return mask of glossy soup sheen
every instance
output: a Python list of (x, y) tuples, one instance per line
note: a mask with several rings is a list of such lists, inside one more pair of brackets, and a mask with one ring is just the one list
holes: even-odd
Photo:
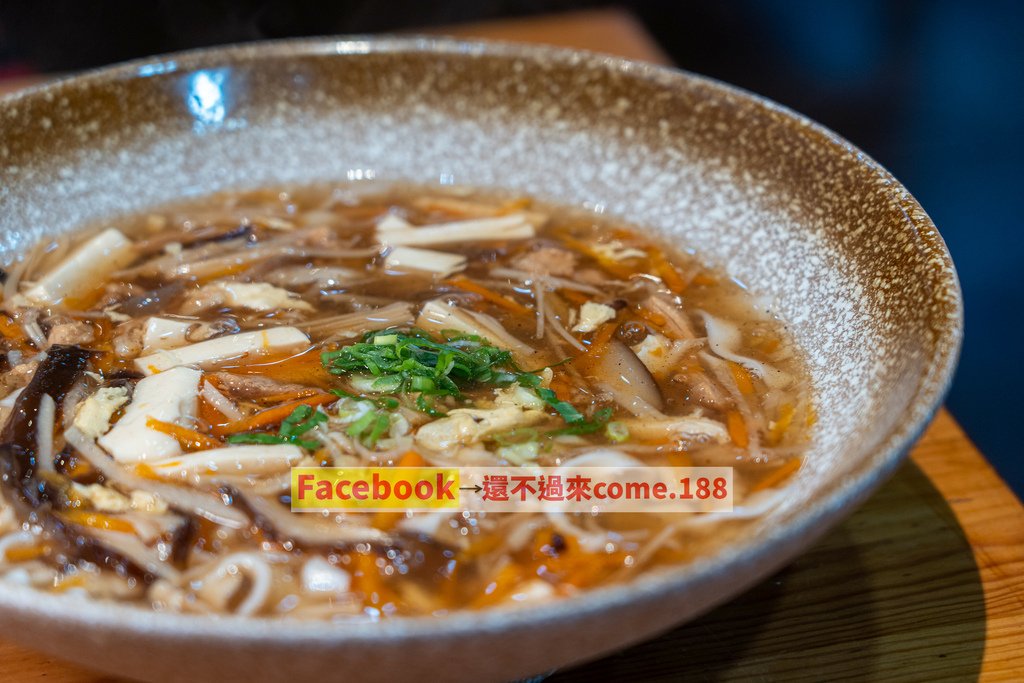
[[(178, 612), (347, 619), (431, 614), (553, 600), (708, 553), (768, 506), (798, 466), (813, 420), (808, 380), (783, 324), (730, 277), (626, 223), (587, 212), (467, 189), (356, 184), (221, 194), (87, 228), (34, 249), (6, 267), (0, 330), (3, 336), (2, 415), (3, 506), (0, 515), (0, 575), (7, 581)], [(611, 464), (734, 466), (737, 509), (733, 515), (621, 513), (565, 517), (534, 513), (354, 513), (324, 516), (289, 512), (289, 468), (293, 465), (562, 465), (594, 452)], [(556, 398), (539, 402), (537, 389), (469, 378), (447, 393), (399, 373), (381, 385), (355, 352), (366, 335), (383, 329), (445, 345), (464, 333), (488, 354), (506, 353)], [(274, 327), (292, 342), (162, 367), (149, 365), (160, 352)], [(489, 418), (470, 430), (452, 431), (450, 410), (468, 410)], [(220, 468), (196, 466), (215, 455)]]

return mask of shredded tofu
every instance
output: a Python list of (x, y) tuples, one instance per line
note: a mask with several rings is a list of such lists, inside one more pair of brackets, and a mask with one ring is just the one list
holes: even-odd
[(132, 491), (130, 497), (124, 495), (108, 487), (98, 484), (83, 485), (78, 483), (72, 483), (73, 490), (76, 495), (88, 501), (93, 508), (101, 512), (118, 513), (133, 511), (155, 514), (165, 514), (169, 508), (165, 502), (151, 493), (139, 490)]
[(693, 345), (685, 341), (673, 341), (658, 333), (651, 333), (641, 342), (631, 347), (638, 358), (655, 378), (662, 378), (674, 373), (688, 351)]
[(589, 333), (595, 331), (598, 327), (604, 323), (614, 319), (616, 316), (616, 312), (614, 308), (603, 304), (591, 302), (587, 302), (580, 308), (579, 317), (579, 321), (573, 328), (573, 332)]
[(96, 439), (106, 433), (110, 427), (110, 422), (115, 412), (128, 402), (128, 389), (124, 387), (109, 387), (98, 389), (95, 393), (78, 405), (72, 424), (88, 437)]
[(229, 281), (220, 281), (206, 285), (199, 290), (194, 297), (193, 303), (201, 309), (224, 306), (234, 308), (242, 308), (259, 312), (279, 310), (297, 310), (309, 312), (314, 310), (313, 306), (300, 298), (294, 293), (267, 283), (249, 283)]
[(131, 463), (175, 457), (183, 452), (177, 439), (147, 426), (147, 421), (151, 418), (164, 422), (176, 424), (188, 424), (195, 419), (201, 371), (187, 367), (176, 367), (140, 380), (136, 386), (132, 399), (121, 419), (108, 432), (98, 439), (98, 443), (118, 461)]
[(538, 410), (524, 410), (514, 407), (506, 406), (488, 410), (482, 409), (455, 409), (448, 412), (447, 416), (423, 425), (415, 435), (415, 440), (423, 446), (436, 450), (441, 450), (457, 445), (465, 445), (481, 441), (491, 435), (520, 427), (530, 426), (546, 420), (547, 416), (545, 412)]
[(616, 240), (608, 243), (597, 243), (590, 245), (593, 251), (608, 259), (618, 261), (626, 260), (634, 258), (643, 258), (647, 257), (647, 253), (639, 249), (625, 246), (620, 241)]

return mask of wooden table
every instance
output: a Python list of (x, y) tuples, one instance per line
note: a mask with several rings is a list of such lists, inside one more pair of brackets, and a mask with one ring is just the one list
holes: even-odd
[[(922, 680), (1024, 681), (1024, 508), (943, 409), (913, 451), (910, 461), (861, 509), (781, 573), (706, 616), (654, 640), (590, 664), (555, 674), (550, 681), (627, 680)], [(614, 10), (456, 27), (445, 34), (572, 46), (662, 63), (667, 59), (631, 16)], [(97, 682), (113, 680), (14, 646), (0, 643), (0, 680)]]

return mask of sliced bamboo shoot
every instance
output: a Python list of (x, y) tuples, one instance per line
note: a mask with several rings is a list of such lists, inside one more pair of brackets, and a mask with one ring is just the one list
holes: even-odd
[(389, 245), (409, 246), (460, 243), (471, 241), (491, 241), (529, 238), (535, 236), (535, 229), (522, 214), (513, 214), (508, 216), (460, 221), (409, 228), (396, 228), (382, 231), (378, 230), (377, 236), (380, 241)]
[(395, 247), (390, 251), (385, 259), (385, 267), (389, 269), (406, 270), (417, 270), (435, 273), (443, 277), (462, 270), (466, 267), (467, 258), (462, 255), (432, 250), (409, 247)]
[(222, 475), (256, 475), (260, 476), (285, 472), (303, 458), (304, 452), (300, 447), (289, 444), (279, 444), (266, 445), (259, 444), (226, 447), (194, 452), (160, 462), (149, 463), (150, 468), (159, 476), (167, 478), (183, 478)]

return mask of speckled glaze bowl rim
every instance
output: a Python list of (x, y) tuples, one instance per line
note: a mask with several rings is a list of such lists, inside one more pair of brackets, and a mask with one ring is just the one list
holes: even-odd
[[(963, 335), (963, 305), (957, 275), (945, 244), (929, 217), (898, 181), (873, 159), (834, 132), (785, 107), (743, 89), (685, 71), (582, 50), (495, 41), (475, 41), (429, 36), (372, 36), (354, 35), (273, 41), (214, 47), (151, 57), (91, 71), (28, 88), (0, 99), (0, 108), (47, 93), (58, 92), (69, 83), (83, 85), (141, 78), (146, 66), (179, 72), (209, 67), (218, 61), (245, 62), (336, 54), (342, 56), (375, 53), (439, 55), (458, 57), (485, 55), (560, 63), (582, 69), (616, 72), (670, 87), (693, 82), (726, 96), (750, 101), (786, 124), (819, 136), (840, 155), (850, 155), (873, 173), (880, 192), (883, 186), (903, 207), (908, 227), (917, 233), (929, 255), (941, 263), (953, 309), (935, 344), (938, 352), (931, 361), (907, 410), (908, 419), (889, 432), (869, 462), (836, 488), (832, 496), (814, 498), (798, 519), (742, 544), (725, 545), (718, 553), (681, 566), (644, 575), (625, 583), (585, 591), (578, 595), (538, 606), (454, 612), (443, 616), (387, 618), (376, 621), (308, 621), (230, 616), (189, 615), (158, 612), (139, 607), (43, 593), (0, 583), (1, 608), (30, 612), (40, 618), (69, 619), (86, 626), (114, 630), (143, 631), (155, 636), (182, 636), (250, 642), (378, 642), (382, 639), (425, 638), (499, 631), (518, 626), (595, 617), (639, 598), (671, 593), (732, 568), (760, 561), (767, 568), (761, 576), (781, 565), (807, 544), (802, 537), (812, 538), (850, 511), (890, 476), (933, 417), (949, 387), (957, 363)], [(722, 602), (748, 587), (745, 583), (722, 595)], [(773, 550), (785, 546), (796, 548), (779, 557)]]

